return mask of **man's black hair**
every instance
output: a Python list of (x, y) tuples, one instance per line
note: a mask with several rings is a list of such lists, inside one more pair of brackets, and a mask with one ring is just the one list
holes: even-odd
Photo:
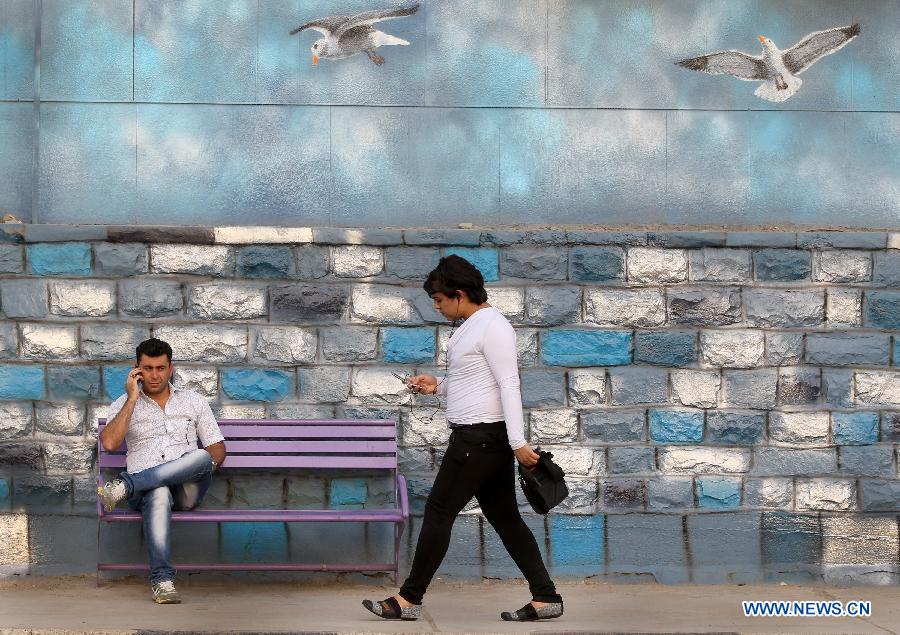
[(487, 302), (487, 293), (484, 287), (484, 280), (480, 271), (469, 261), (457, 255), (450, 255), (440, 259), (436, 268), (430, 272), (422, 287), (430, 297), (437, 293), (442, 293), (450, 298), (458, 298), (458, 291), (464, 291), (472, 303), (481, 304)]
[(136, 348), (136, 360), (139, 364), (142, 354), (151, 357), (158, 357), (165, 354), (170, 364), (172, 360), (172, 349), (169, 344), (156, 338), (150, 338), (140, 343)]

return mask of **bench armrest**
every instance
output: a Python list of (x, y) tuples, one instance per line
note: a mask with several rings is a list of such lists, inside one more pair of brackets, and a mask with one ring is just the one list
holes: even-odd
[(409, 506), (406, 478), (398, 472), (397, 475), (397, 495), (403, 518), (408, 520), (409, 514)]

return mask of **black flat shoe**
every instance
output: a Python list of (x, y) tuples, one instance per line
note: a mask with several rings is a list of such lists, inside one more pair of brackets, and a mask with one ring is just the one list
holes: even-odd
[(392, 620), (415, 621), (420, 617), (422, 605), (414, 605), (409, 607), (401, 608), (395, 597), (391, 596), (382, 601), (372, 600), (363, 600), (362, 603), (365, 608), (374, 614), (384, 619)]
[(563, 603), (548, 603), (543, 607), (536, 609), (530, 602), (521, 608), (512, 612), (501, 612), (501, 619), (505, 621), (536, 621), (546, 619), (556, 618), (563, 615)]

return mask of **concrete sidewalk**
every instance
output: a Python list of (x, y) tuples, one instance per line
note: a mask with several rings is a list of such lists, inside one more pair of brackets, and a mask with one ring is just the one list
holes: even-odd
[[(900, 589), (895, 587), (731, 586), (582, 583), (561, 584), (567, 612), (560, 620), (521, 624), (500, 621), (500, 610), (519, 608), (528, 598), (527, 586), (509, 582), (435, 583), (427, 595), (423, 619), (416, 622), (383, 621), (365, 611), (360, 603), (363, 598), (382, 598), (396, 590), (389, 586), (332, 583), (314, 584), (194, 580), (179, 583), (182, 605), (157, 606), (151, 601), (148, 585), (133, 579), (106, 581), (98, 589), (92, 577), (69, 578), (28, 578), (0, 581), (0, 635), (60, 633), (179, 633), (189, 632), (294, 633), (593, 633), (616, 632), (670, 633), (681, 632), (790, 633), (897, 633), (900, 622)], [(871, 600), (871, 618), (746, 618), (741, 611), (741, 600)]]

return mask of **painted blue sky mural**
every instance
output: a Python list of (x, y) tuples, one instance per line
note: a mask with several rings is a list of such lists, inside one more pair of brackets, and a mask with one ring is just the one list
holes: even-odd
[[(420, 0), (371, 0), (42, 0), (38, 17), (32, 0), (0, 0), (0, 210), (42, 222), (333, 225), (345, 226), (574, 223), (785, 224), (897, 227), (900, 213), (900, 0), (493, 0)], [(787, 100), (772, 103), (754, 95), (755, 84), (691, 71), (675, 63), (725, 49), (760, 55), (760, 33), (786, 50), (812, 32), (857, 23), (861, 33), (836, 53), (822, 58), (802, 74), (803, 86)], [(397, 40), (374, 51), (381, 65), (365, 51), (338, 59), (323, 54), (314, 66), (312, 47), (323, 35), (315, 30), (290, 31), (323, 18), (405, 9), (408, 14), (369, 25)], [(35, 69), (36, 20), (40, 26), (40, 68)]]

